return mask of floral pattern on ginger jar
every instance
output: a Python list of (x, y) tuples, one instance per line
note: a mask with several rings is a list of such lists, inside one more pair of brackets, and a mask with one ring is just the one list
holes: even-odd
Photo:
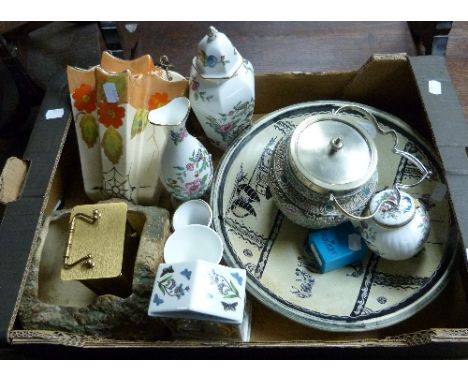
[(205, 133), (212, 144), (224, 150), (228, 148), (232, 141), (251, 125), (255, 102), (255, 82), (253, 66), (249, 61), (243, 58), (224, 33), (217, 31), (214, 27), (210, 27), (209, 33), (199, 42), (197, 56), (193, 58), (189, 83), (189, 95), (193, 110)]

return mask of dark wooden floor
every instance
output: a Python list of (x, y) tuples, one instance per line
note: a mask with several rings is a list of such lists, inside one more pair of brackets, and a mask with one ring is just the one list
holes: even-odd
[(410, 54), (416, 54), (415, 47), (406, 22), (218, 22), (179, 22), (139, 23), (140, 38), (137, 48), (137, 54), (150, 53), (154, 58), (166, 53), (173, 62), (177, 70), (186, 75), (188, 74), (193, 56), (196, 54), (198, 41), (207, 33), (209, 25), (213, 25), (228, 35), (242, 55), (251, 61), (257, 73), (293, 71), (323, 71), (355, 69), (364, 63), (372, 53), (406, 52)]
[[(374, 53), (387, 53), (404, 52), (415, 56), (418, 52), (406, 22), (212, 22), (140, 22), (135, 33), (126, 31), (124, 22), (118, 23), (120, 35), (126, 58), (132, 53), (135, 57), (148, 52), (156, 59), (163, 54), (168, 55), (176, 70), (185, 75), (189, 73), (192, 57), (196, 54), (197, 43), (206, 33), (209, 25), (214, 25), (229, 36), (243, 56), (251, 61), (257, 73), (293, 71), (316, 71), (356, 70)], [(81, 65), (80, 55), (87, 54), (79, 47), (89, 45), (89, 41), (97, 41), (89, 26), (75, 23), (59, 22), (44, 26), (24, 36), (17, 43), (19, 57), (33, 77), (41, 86), (45, 86), (50, 78), (67, 64)], [(454, 22), (449, 38), (447, 50), (447, 64), (468, 117), (468, 22)], [(0, 33), (22, 24), (0, 22)]]
[[(394, 22), (213, 22), (139, 22), (136, 32), (131, 33), (126, 30), (124, 22), (118, 23), (120, 36), (126, 58), (148, 53), (156, 59), (163, 54), (168, 55), (176, 70), (185, 76), (189, 73), (192, 57), (196, 54), (197, 43), (206, 33), (209, 25), (213, 25), (228, 35), (241, 53), (252, 62), (257, 73), (293, 71), (316, 71), (356, 70), (374, 53), (388, 53), (405, 52), (412, 56), (419, 53), (413, 40), (407, 23), (402, 21)], [(81, 64), (80, 55), (83, 50), (78, 47), (89, 45), (90, 41), (97, 41), (96, 36), (89, 35), (91, 28), (86, 25), (74, 23), (59, 22), (46, 25), (39, 23), (41, 27), (18, 41), (19, 56), (33, 77), (43, 87), (57, 70), (61, 70), (67, 64)], [(446, 56), (449, 70), (468, 118), (468, 22), (454, 22), (450, 33)], [(0, 22), (0, 32), (23, 25), (21, 23), (8, 23)], [(44, 65), (36, 65), (39, 61)]]
[[(196, 54), (196, 43), (206, 32), (209, 25), (215, 25), (229, 36), (243, 56), (251, 60), (257, 73), (292, 71), (314, 71), (353, 70), (359, 68), (373, 53), (388, 53), (405, 52), (411, 55), (419, 54), (406, 22), (248, 22), (216, 22), (179, 22), (139, 23), (139, 35), (138, 44), (135, 51), (137, 55), (149, 53), (155, 58), (163, 54), (168, 55), (179, 72), (188, 76), (192, 57)], [(468, 22), (454, 22), (449, 38), (446, 56), (449, 70), (467, 118), (468, 118)]]

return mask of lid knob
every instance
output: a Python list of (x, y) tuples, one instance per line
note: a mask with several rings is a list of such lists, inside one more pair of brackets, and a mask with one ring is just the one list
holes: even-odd
[(207, 35), (208, 36), (208, 40), (210, 41), (214, 40), (217, 36), (218, 31), (215, 27), (211, 26), (209, 27), (209, 31)]
[(386, 189), (374, 195), (371, 200), (369, 205), (369, 209), (376, 212), (374, 219), (379, 225), (390, 228), (397, 228), (405, 225), (411, 221), (415, 215), (417, 205), (414, 198), (407, 193), (399, 190), (400, 195), (400, 199), (398, 203), (397, 193), (392, 189)]
[(171, 64), (170, 63), (167, 55), (162, 55), (157, 65), (158, 66), (164, 70), (166, 77), (167, 80), (172, 81), (172, 77), (170, 74), (170, 73), (169, 69), (173, 68), (173, 65)]
[(344, 143), (342, 138), (341, 137), (337, 137), (332, 139), (331, 138), (330, 144), (331, 154), (333, 154), (340, 150), (342, 148), (343, 148)]

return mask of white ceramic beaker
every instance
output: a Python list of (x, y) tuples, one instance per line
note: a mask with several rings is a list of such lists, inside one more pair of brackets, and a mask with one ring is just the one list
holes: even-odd
[(176, 230), (167, 240), (164, 249), (164, 258), (165, 262), (170, 264), (188, 261), (203, 260), (213, 263), (218, 264), (222, 258), (223, 252), (223, 244), (221, 239), (217, 232), (206, 226), (198, 224), (191, 224)]
[(174, 213), (172, 221), (172, 226), (174, 230), (176, 230), (188, 225), (197, 224), (207, 226), (211, 226), (212, 220), (212, 210), (209, 204), (203, 200), (199, 199), (194, 199), (183, 203), (178, 207)]

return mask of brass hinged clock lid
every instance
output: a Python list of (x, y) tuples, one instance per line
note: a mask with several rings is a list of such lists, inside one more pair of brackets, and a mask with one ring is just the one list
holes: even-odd
[(85, 280), (102, 279), (118, 277), (122, 274), (125, 235), (128, 205), (122, 201), (114, 203), (104, 203), (76, 206), (71, 211), (69, 222), (69, 233), (61, 274), (62, 280)]
[(296, 177), (310, 189), (322, 193), (333, 191), (346, 191), (355, 189), (366, 183), (375, 172), (377, 163), (377, 150), (371, 137), (356, 125), (351, 117), (331, 113), (326, 115), (314, 116), (303, 121), (292, 134), (289, 149), (291, 169)]

